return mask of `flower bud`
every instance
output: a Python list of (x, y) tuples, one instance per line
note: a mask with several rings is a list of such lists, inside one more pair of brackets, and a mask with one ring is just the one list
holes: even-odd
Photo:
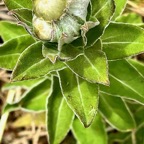
[(87, 13), (87, 9), (90, 2), (90, 0), (33, 0), (33, 27), (34, 35), (38, 38), (42, 40), (53, 42), (58, 42), (59, 47), (66, 43), (70, 43), (74, 40), (81, 36), (82, 32), (80, 31), (83, 29), (83, 25), (85, 25), (86, 21)]
[(35, 33), (36, 37), (37, 37), (42, 40), (48, 40), (52, 39), (52, 35), (53, 29), (51, 23), (46, 22), (45, 20), (38, 17), (34, 15), (33, 20), (33, 29)]
[(44, 19), (44, 20), (49, 21), (58, 20), (63, 14), (67, 6), (68, 0), (34, 0), (33, 4), (34, 10), (35, 15), (38, 15), (36, 16)]

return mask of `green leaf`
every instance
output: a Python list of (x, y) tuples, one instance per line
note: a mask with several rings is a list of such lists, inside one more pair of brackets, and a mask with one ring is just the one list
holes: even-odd
[[(114, 0), (91, 0), (91, 3), (89, 8), (88, 9), (88, 18), (90, 18), (86, 20), (90, 21), (94, 21), (92, 20), (96, 21), (97, 20), (100, 24), (91, 29), (86, 33), (87, 41), (87, 45), (86, 47), (92, 46), (99, 38), (103, 33), (105, 29), (108, 25), (109, 24), (113, 14), (115, 10)], [(72, 45), (76, 47), (84, 46), (83, 40), (81, 36), (80, 38), (79, 38), (72, 42)]]
[[(13, 81), (16, 80), (21, 80), (20, 78), (22, 77), (23, 78), (25, 73), (24, 73), (26, 69), (27, 71), (28, 67), (29, 69), (31, 65), (36, 63), (40, 61), (42, 58), (43, 60), (43, 57), (41, 53), (42, 42), (41, 44), (41, 42), (37, 42), (35, 43), (26, 49), (21, 55), (15, 68), (13, 72), (12, 77)], [(32, 50), (34, 49), (35, 51)], [(19, 79), (17, 78), (20, 77)]]
[(138, 73), (142, 75), (143, 78), (144, 76), (144, 63), (141, 62), (137, 60), (131, 59), (126, 60), (130, 63), (128, 64), (131, 64), (138, 72)]
[(46, 79), (37, 85), (33, 87), (33, 88), (23, 95), (23, 97), (20, 102), (20, 103), (22, 107), (22, 108), (35, 111), (42, 111), (46, 110), (46, 104), (47, 96), (48, 98), (51, 93), (51, 81), (48, 79)]
[(115, 3), (116, 7), (115, 12), (113, 18), (114, 21), (118, 16), (120, 16), (124, 10), (127, 3), (127, 0), (115, 0)]
[(130, 132), (125, 133), (123, 132), (117, 131), (119, 132), (111, 132), (108, 136), (109, 140), (108, 138), (108, 144), (112, 144), (116, 143), (120, 144), (124, 144), (124, 140), (125, 142), (128, 138), (129, 140), (129, 138), (131, 134)]
[(45, 43), (43, 46), (42, 50), (43, 56), (50, 59), (50, 62), (51, 60), (54, 64), (55, 62), (58, 58), (62, 60), (67, 60), (65, 61), (73, 59), (78, 55), (83, 52), (83, 48), (79, 49), (81, 48), (77, 48), (73, 46), (70, 44), (66, 44), (62, 47), (62, 51), (60, 51), (62, 52), (58, 51), (57, 46), (56, 44), (50, 43)]
[(59, 77), (63, 94), (67, 102), (70, 107), (74, 112), (80, 120), (81, 120), (85, 127), (88, 127), (92, 122), (95, 116), (97, 110), (98, 104), (98, 88), (97, 84), (90, 83), (80, 78), (73, 73), (68, 69), (64, 69), (64, 70), (59, 71)]
[(136, 122), (138, 126), (142, 125), (144, 122), (144, 116), (143, 118), (144, 112), (144, 106), (140, 106), (142, 107), (139, 107), (139, 110), (138, 108), (134, 114)]
[(13, 111), (17, 109), (21, 109), (20, 108), (32, 111), (36, 111), (37, 112), (46, 110), (46, 102), (47, 98), (51, 93), (51, 81), (48, 79), (43, 79), (43, 80), (37, 83), (30, 89), (23, 94), (19, 101), (11, 104), (6, 104), (5, 109), (4, 107), (4, 112), (9, 111)]
[(49, 143), (52, 144), (60, 144), (65, 137), (69, 131), (72, 124), (74, 115), (70, 108), (68, 106), (62, 95), (58, 79), (57, 77), (54, 77), (53, 91), (49, 99), (48, 100), (48, 104), (47, 109), (48, 107), (47, 118), (47, 122), (49, 139)]
[[(137, 144), (144, 143), (144, 136), (143, 138), (144, 134), (144, 124), (142, 125), (136, 130), (135, 135), (135, 140)], [(128, 140), (131, 142), (131, 139)], [(127, 144), (127, 143), (128, 142), (124, 143)], [(133, 143), (134, 143), (134, 142), (133, 141)], [(130, 142), (130, 144), (131, 144), (131, 143)]]
[(40, 79), (34, 79), (32, 80), (19, 81), (15, 82), (5, 83), (2, 88), (2, 91), (13, 89), (20, 87), (20, 88), (29, 89), (36, 83), (38, 83), (38, 82), (42, 80)]
[(109, 60), (121, 59), (127, 57), (138, 54), (144, 52), (144, 30), (136, 26), (128, 24), (115, 23), (111, 23), (107, 29), (102, 37), (103, 49), (105, 52)]
[(32, 11), (32, 1), (30, 0), (4, 0), (5, 5), (7, 6), (9, 10), (23, 8), (31, 9)]
[(32, 11), (28, 9), (24, 8), (20, 8), (20, 9), (13, 10), (11, 11), (13, 15), (17, 17), (21, 22), (25, 22), (23, 23), (29, 25), (27, 26), (32, 26)]
[(95, 143), (102, 144), (107, 144), (107, 137), (104, 124), (102, 120), (102, 119), (99, 114), (97, 114), (92, 124), (89, 128), (84, 128), (81, 123), (80, 123), (78, 119), (75, 119), (73, 123), (72, 131), (78, 142), (78, 144), (97, 144)]
[(91, 0), (91, 7), (92, 5), (91, 12), (91, 16), (97, 18), (100, 23), (99, 25), (89, 30), (87, 34), (86, 34), (88, 41), (87, 46), (90, 46), (97, 41), (97, 40), (103, 33), (103, 32), (109, 23), (115, 10), (114, 1), (112, 0), (99, 0), (101, 1), (97, 0), (98, 1), (94, 0)]
[(18, 62), (13, 72), (12, 76), (12, 80), (15, 81), (23, 80), (28, 79), (38, 78), (48, 74), (49, 72), (60, 69), (65, 65), (62, 62), (58, 61), (57, 62), (53, 64), (48, 58), (43, 57), (42, 52), (42, 43), (40, 42), (36, 42), (24, 51), (19, 58)]
[(22, 35), (22, 36), (11, 39), (2, 45), (0, 45), (0, 67), (3, 68), (12, 70), (16, 64), (17, 61), (19, 56), (20, 56), (20, 52), (21, 53), (30, 45), (35, 42), (33, 38), (29, 35), (28, 34), (26, 35)]
[(130, 64), (125, 60), (120, 60), (118, 61), (113, 61), (109, 62), (110, 82), (110, 87), (105, 87), (107, 86), (100, 85), (100, 91), (105, 94), (110, 95), (127, 98), (127, 99), (131, 99), (143, 104), (144, 104), (144, 92), (143, 87), (144, 83), (144, 79), (140, 73)]
[(107, 60), (105, 54), (105, 53), (100, 50), (101, 48), (101, 43), (98, 41), (95, 45), (86, 49), (83, 54), (81, 54), (75, 59), (71, 61), (67, 61), (65, 64), (75, 73), (81, 77), (85, 79), (90, 82), (95, 83), (100, 83), (108, 85), (109, 84), (107, 68)]
[[(114, 134), (113, 137), (113, 142), (122, 142), (119, 144), (130, 144), (134, 143), (139, 144), (143, 144), (144, 140), (143, 133), (144, 135), (144, 124), (143, 124), (140, 126), (134, 131), (132, 133), (128, 135), (129, 134), (118, 133), (117, 135), (121, 135), (119, 137), (117, 136), (118, 137), (118, 139), (114, 137), (116, 137)], [(123, 134), (123, 138), (122, 136)]]
[(109, 96), (102, 94), (104, 95), (100, 95), (100, 101), (99, 108), (101, 112), (110, 125), (120, 131), (130, 131), (135, 128), (135, 124), (134, 119), (131, 114), (130, 111), (127, 106), (122, 99), (118, 97)]
[(131, 13), (129, 12), (127, 13), (125, 13), (116, 19), (117, 23), (118, 22), (128, 23), (138, 25), (143, 25), (143, 23), (141, 17), (141, 16), (136, 13), (132, 12)]
[(136, 102), (135, 102), (128, 100), (126, 101), (128, 106), (133, 114), (134, 117), (137, 125), (137, 128), (143, 124), (144, 122), (144, 116), (143, 118), (144, 112), (144, 106)]
[(126, 99), (128, 100), (125, 100), (125, 101), (127, 104), (130, 110), (133, 114), (135, 116), (136, 111), (142, 106), (141, 104), (131, 100)]
[(13, 39), (22, 35), (26, 35), (27, 33), (27, 32), (22, 26), (11, 22), (5, 21), (0, 21), (0, 26), (1, 30), (0, 31), (0, 35), (4, 41), (9, 41), (7, 40)]

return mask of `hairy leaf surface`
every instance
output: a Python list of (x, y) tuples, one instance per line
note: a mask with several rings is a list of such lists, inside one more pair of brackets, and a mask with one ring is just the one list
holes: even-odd
[(37, 83), (30, 89), (23, 94), (19, 101), (11, 104), (6, 104), (5, 109), (4, 107), (4, 111), (12, 111), (18, 109), (22, 109), (20, 108), (27, 110), (39, 112), (40, 111), (45, 111), (46, 109), (46, 102), (47, 98), (51, 93), (51, 81), (48, 79), (43, 79), (43, 80)]
[(38, 78), (48, 74), (50, 72), (54, 70), (56, 70), (61, 68), (65, 65), (62, 62), (58, 61), (54, 64), (47, 58), (43, 57), (42, 52), (42, 43), (40, 42), (36, 42), (27, 49), (21, 54), (17, 64), (13, 72), (13, 81), (16, 81), (20, 80), (29, 79)]
[(100, 83), (108, 85), (109, 84), (108, 75), (107, 64), (107, 60), (104, 52), (101, 51), (101, 44), (99, 40), (95, 45), (85, 50), (83, 54), (81, 54), (76, 58), (73, 60), (66, 62), (66, 65), (75, 73), (81, 77), (85, 79), (90, 82), (95, 83)]
[(114, 20), (121, 15), (124, 10), (127, 3), (127, 0), (114, 0), (115, 2), (116, 7), (115, 12), (113, 17), (113, 21)]
[(98, 114), (97, 114), (91, 126), (87, 128), (84, 128), (81, 123), (80, 123), (78, 119), (75, 119), (73, 123), (72, 131), (74, 134), (74, 135), (76, 138), (79, 144), (97, 144), (95, 143), (102, 144), (107, 144), (107, 137), (105, 129), (105, 126), (100, 115)]
[(30, 0), (4, 0), (5, 3), (9, 10), (17, 9), (22, 8), (32, 9), (32, 1)]
[(65, 137), (69, 131), (72, 124), (74, 115), (72, 111), (67, 104), (62, 95), (60, 88), (59, 81), (57, 77), (54, 77), (53, 82), (54, 82), (53, 87), (53, 91), (49, 99), (48, 98), (48, 102), (47, 109), (48, 109), (47, 116), (47, 123), (49, 139), (50, 144), (56, 144), (61, 143), (61, 142)]
[(133, 25), (127, 24), (115, 23), (111, 23), (107, 29), (102, 37), (103, 49), (107, 56), (109, 60), (121, 59), (127, 57), (135, 55), (143, 52), (144, 50), (144, 30), (141, 28)]
[(85, 127), (89, 126), (92, 122), (95, 116), (97, 110), (98, 104), (98, 88), (97, 84), (90, 83), (82, 79), (74, 74), (68, 69), (65, 69), (59, 72), (59, 77), (63, 94), (67, 102), (70, 107), (81, 121), (84, 125)]
[(12, 70), (16, 64), (17, 61), (21, 53), (29, 46), (33, 43), (35, 42), (33, 38), (31, 36), (27, 34), (28, 35), (23, 35), (9, 40), (2, 45), (0, 45), (0, 67), (3, 68)]
[(22, 35), (26, 35), (27, 33), (27, 31), (21, 26), (17, 24), (11, 22), (5, 21), (0, 21), (0, 26), (1, 30), (0, 31), (0, 35), (4, 41), (5, 42), (11, 39), (13, 39)]
[(131, 114), (130, 111), (127, 106), (123, 101), (121, 98), (117, 97), (110, 96), (106, 95), (102, 94), (104, 95), (100, 95), (100, 101), (99, 108), (104, 117), (105, 117), (106, 121), (108, 121), (112, 126), (121, 131), (130, 131), (135, 128), (135, 124), (134, 119)]
[(144, 90), (143, 92), (144, 79), (140, 73), (130, 64), (125, 60), (121, 60), (117, 61), (113, 61), (109, 62), (110, 80), (110, 87), (106, 87), (101, 85), (100, 87), (100, 91), (103, 93), (110, 95), (127, 98), (127, 99), (131, 99), (141, 103), (144, 104)]

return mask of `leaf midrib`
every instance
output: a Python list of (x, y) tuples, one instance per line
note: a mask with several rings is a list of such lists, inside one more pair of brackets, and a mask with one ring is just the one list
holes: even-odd
[(76, 76), (76, 78), (77, 86), (80, 98), (80, 99), (82, 106), (83, 112), (86, 122), (87, 122), (85, 111), (85, 109), (83, 108), (85, 108), (83, 100), (83, 98), (81, 90), (78, 76)]

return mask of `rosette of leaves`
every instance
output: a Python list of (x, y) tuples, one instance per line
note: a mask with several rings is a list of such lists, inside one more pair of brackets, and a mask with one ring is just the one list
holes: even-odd
[[(140, 108), (144, 103), (144, 93), (143, 89), (144, 79), (144, 73), (143, 69), (144, 65), (136, 61), (130, 59), (130, 57), (138, 54), (144, 52), (144, 30), (136, 25), (121, 22), (117, 22), (117, 17), (120, 21), (121, 14), (126, 4), (126, 0), (119, 1), (117, 0), (37, 0), (14, 0), (3, 0), (13, 16), (18, 20), (19, 25), (5, 21), (0, 21), (0, 34), (4, 42), (0, 47), (0, 67), (5, 69), (12, 70), (12, 78), (13, 83), (6, 85), (4, 89), (10, 89), (19, 86), (25, 87), (27, 90), (18, 101), (11, 104), (6, 104), (4, 111), (12, 111), (18, 109), (28, 110), (35, 112), (46, 111), (47, 126), (50, 144), (60, 144), (70, 130), (71, 130), (77, 141), (82, 144), (88, 144), (93, 143), (104, 144), (108, 143), (106, 130), (115, 130), (119, 131), (118, 135), (121, 136), (121, 132), (130, 132), (124, 133), (124, 137), (131, 136), (136, 137), (131, 140), (136, 140), (137, 137), (134, 135), (134, 131), (139, 132), (138, 126), (142, 124), (137, 122), (137, 117), (132, 115), (131, 100), (135, 101)], [(113, 137), (113, 132), (110, 136), (110, 141), (116, 141)], [(110, 125), (106, 126), (106, 121)]]

